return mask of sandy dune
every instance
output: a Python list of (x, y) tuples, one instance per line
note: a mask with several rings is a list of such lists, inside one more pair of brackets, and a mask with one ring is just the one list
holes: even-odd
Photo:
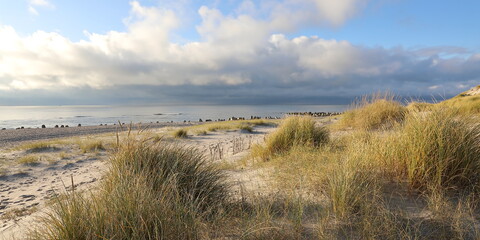
[[(42, 151), (38, 153), (29, 153), (28, 150), (12, 148), (12, 145), (20, 145), (24, 142), (16, 140), (8, 140), (1, 146), (3, 150), (0, 154), (0, 159), (4, 167), (3, 174), (0, 178), (0, 239), (21, 239), (25, 237), (26, 230), (43, 214), (50, 199), (56, 194), (72, 190), (72, 180), (76, 189), (94, 189), (96, 183), (100, 181), (106, 168), (106, 161), (109, 155), (109, 150), (102, 151), (82, 152), (74, 142), (89, 141), (99, 139), (106, 143), (113, 140), (115, 134), (84, 135), (88, 132), (79, 131), (69, 132), (62, 129), (55, 129), (53, 135), (58, 137), (64, 134), (83, 135), (74, 140), (68, 138), (60, 139), (60, 144), (54, 143), (55, 148)], [(247, 151), (252, 145), (263, 141), (265, 134), (273, 130), (273, 127), (256, 127), (254, 133), (247, 133), (239, 130), (214, 132), (201, 136), (191, 136), (187, 139), (173, 140), (181, 144), (197, 147), (204, 152), (206, 157), (212, 161), (228, 164), (233, 164), (247, 155)], [(230, 172), (231, 178), (236, 185), (244, 187), (254, 187), (257, 180), (249, 175), (258, 176), (259, 174), (249, 174)], [(22, 164), (15, 162), (20, 158), (28, 155), (33, 155), (39, 157), (39, 161), (32, 164)], [(162, 134), (172, 129), (153, 127), (142, 134)], [(105, 130), (96, 127), (92, 127), (94, 134)], [(46, 129), (23, 129), (27, 131), (33, 131), (38, 132)], [(50, 138), (49, 134), (41, 135), (41, 139)], [(7, 130), (15, 133), (23, 130)], [(15, 139), (27, 139), (23, 135)], [(240, 191), (239, 186), (233, 191)]]

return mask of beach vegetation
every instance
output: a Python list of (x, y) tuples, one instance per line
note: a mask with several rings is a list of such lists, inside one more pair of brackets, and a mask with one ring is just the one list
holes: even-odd
[(79, 146), (83, 153), (95, 152), (102, 151), (106, 149), (102, 141), (100, 140), (91, 139), (87, 139), (80, 142)]
[(342, 114), (340, 119), (333, 127), (340, 129), (366, 129), (366, 130), (392, 127), (396, 123), (401, 122), (404, 118), (407, 111), (403, 105), (396, 101), (394, 95), (387, 93), (383, 94), (379, 93), (368, 96), (365, 96), (360, 100), (351, 105), (351, 109)]
[(31, 208), (21, 207), (20, 208), (16, 207), (18, 208), (13, 208), (6, 211), (0, 216), (0, 219), (7, 220), (18, 220), (18, 218), (29, 215), (37, 211), (38, 210), (37, 207), (29, 207)]
[(470, 96), (466, 95), (462, 96), (463, 95), (459, 95), (455, 97), (438, 103), (438, 105), (445, 107), (455, 108), (458, 109), (459, 113), (462, 114), (479, 114), (480, 112), (480, 95), (476, 95)]
[(41, 142), (34, 142), (25, 144), (20, 146), (15, 149), (20, 150), (24, 150), (29, 153), (35, 153), (49, 151), (55, 151), (60, 149), (56, 147), (51, 143), (49, 142), (43, 142), (39, 141)]
[(470, 117), (459, 117), (458, 110), (449, 108), (438, 108), (426, 114), (419, 112), (409, 114), (403, 126), (389, 139), (391, 150), (385, 153), (382, 157), (389, 160), (393, 167), (392, 171), (405, 176), (412, 187), (420, 189), (434, 189), (443, 188), (462, 190), (469, 188), (477, 189), (480, 185), (480, 124)]
[(174, 130), (173, 136), (176, 138), (188, 138), (188, 130), (184, 129), (179, 129), (175, 131)]
[[(360, 129), (344, 134), (333, 131), (331, 138), (323, 147), (318, 148), (308, 145), (293, 147), (283, 154), (275, 155), (267, 162), (256, 163), (257, 168), (270, 169), (276, 188), (292, 197), (300, 195), (313, 196), (313, 202), (303, 200), (301, 207), (288, 214), (304, 215), (298, 221), (302, 221), (304, 227), (312, 223), (315, 227), (315, 238), (332, 239), (475, 239), (480, 236), (480, 228), (477, 223), (478, 189), (480, 133), (478, 124), (471, 119), (458, 115), (453, 109), (436, 109), (430, 112), (413, 112), (408, 114), (401, 125), (397, 125), (384, 131)], [(271, 217), (270, 222), (283, 221), (277, 215)], [(314, 220), (305, 216), (308, 210), (314, 215)]]
[(8, 172), (8, 170), (4, 167), (0, 167), (0, 176), (5, 176)]
[(68, 154), (69, 153), (64, 152), (60, 152), (58, 156), (61, 160), (62, 160), (68, 159), (72, 156)]
[(16, 161), (19, 163), (25, 165), (34, 165), (39, 163), (40, 162), (40, 158), (38, 156), (34, 155), (24, 155), (26, 156), (21, 157)]
[(243, 124), (245, 125), (241, 125), (239, 128), (240, 130), (250, 133), (254, 132), (253, 131), (253, 127), (247, 124)]
[[(55, 200), (51, 212), (45, 216), (31, 235), (33, 239), (316, 239), (480, 239), (479, 211), (480, 167), (480, 126), (478, 116), (464, 114), (459, 107), (436, 104), (410, 103), (406, 108), (389, 95), (366, 100), (336, 126), (323, 126), (310, 117), (290, 117), (283, 120), (275, 131), (266, 136), (264, 145), (254, 145), (251, 151), (252, 158), (245, 158), (238, 162), (223, 161), (214, 164), (204, 159), (204, 155), (195, 149), (166, 143), (128, 139), (120, 144), (109, 160), (109, 169), (98, 190), (85, 193), (72, 191)], [(186, 128), (192, 131), (210, 131), (202, 125)], [(237, 172), (245, 178), (237, 181), (226, 176)], [(224, 124), (240, 129), (241, 125), (233, 122)], [(225, 126), (214, 130), (230, 129)]]
[(215, 220), (215, 216), (220, 213), (229, 196), (223, 173), (205, 160), (200, 152), (192, 148), (186, 148), (164, 143), (152, 145), (146, 141), (126, 140), (109, 160), (109, 168), (104, 181), (100, 184), (98, 192), (83, 193), (76, 191), (70, 192), (55, 200), (50, 212), (45, 216), (36, 228), (32, 230), (30, 237), (36, 239), (197, 239), (206, 234), (205, 227)]
[(422, 112), (434, 110), (433, 109), (437, 106), (433, 103), (421, 102), (417, 101), (413, 101), (409, 103), (408, 103), (407, 107), (406, 105), (407, 110), (417, 112)]
[(186, 128), (195, 132), (204, 132), (202, 131), (209, 132), (223, 131), (234, 130), (244, 130), (250, 133), (249, 129), (253, 130), (254, 127), (259, 126), (276, 126), (280, 120), (273, 120), (256, 119), (252, 120), (239, 120), (229, 121), (211, 122), (193, 126)]
[(198, 130), (196, 130), (195, 133), (197, 136), (204, 136), (208, 134), (206, 130), (200, 129)]
[(265, 161), (270, 159), (271, 157), (288, 152), (292, 148), (298, 146), (308, 146), (317, 147), (328, 142), (329, 138), (329, 131), (324, 127), (316, 126), (313, 118), (309, 117), (304, 117), (295, 116), (287, 118), (283, 121), (276, 131), (268, 135), (266, 138), (264, 146), (260, 145), (255, 145), (252, 150), (252, 155)]

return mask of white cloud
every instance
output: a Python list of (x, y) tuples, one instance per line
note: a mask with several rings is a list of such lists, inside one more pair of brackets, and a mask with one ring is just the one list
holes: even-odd
[[(269, 18), (257, 18), (248, 14), (254, 11), (262, 11), (262, 7), (245, 0), (238, 15), (226, 15), (217, 9), (202, 7), (197, 11), (203, 22), (196, 27), (203, 40), (181, 44), (174, 43), (170, 40), (173, 31), (181, 24), (180, 19), (173, 10), (156, 7), (145, 7), (135, 1), (131, 3), (131, 16), (126, 20), (127, 32), (112, 31), (105, 34), (87, 33), (88, 40), (73, 42), (58, 33), (38, 31), (27, 37), (20, 37), (12, 27), (0, 25), (0, 90), (9, 91), (41, 89), (51, 91), (60, 89), (85, 88), (103, 89), (113, 87), (138, 85), (149, 86), (223, 86), (230, 88), (249, 86), (257, 92), (271, 93), (284, 88), (301, 88), (304, 94), (333, 94), (348, 91), (357, 94), (376, 86), (416, 93), (437, 90), (450, 85), (453, 78), (457, 84), (469, 85), (478, 80), (480, 61), (479, 53), (467, 59), (451, 57), (456, 52), (465, 54), (464, 50), (456, 48), (433, 48), (412, 50), (398, 49), (372, 48), (354, 45), (347, 41), (327, 40), (317, 37), (302, 36), (290, 39), (277, 33), (295, 28), (297, 24), (313, 17), (313, 10), (303, 8), (309, 4), (315, 4), (318, 14), (331, 11), (321, 17), (333, 24), (339, 24), (355, 14), (356, 7), (361, 7), (364, 1), (345, 0), (336, 2), (330, 6), (323, 1), (290, 0), (274, 5), (274, 10)], [(278, 15), (289, 12), (293, 14), (303, 10), (309, 14), (288, 20), (292, 15)], [(286, 7), (298, 2), (297, 7), (290, 11)], [(449, 53), (449, 58), (442, 58), (441, 53)]]
[(46, 6), (48, 7), (53, 6), (51, 3), (46, 0), (31, 0), (29, 1), (30, 5), (37, 6)]
[(344, 23), (348, 19), (354, 16), (356, 13), (364, 8), (368, 0), (337, 0), (333, 1), (329, 0), (310, 0), (315, 3), (318, 10), (320, 16), (328, 21), (333, 24), (338, 26)]
[(38, 11), (33, 7), (32, 6), (28, 6), (28, 9), (29, 13), (33, 14), (34, 15), (39, 15)]
[(45, 8), (54, 9), (55, 7), (53, 4), (46, 0), (29, 0), (28, 3), (28, 12), (34, 15), (39, 15), (39, 13), (37, 9), (38, 7)]

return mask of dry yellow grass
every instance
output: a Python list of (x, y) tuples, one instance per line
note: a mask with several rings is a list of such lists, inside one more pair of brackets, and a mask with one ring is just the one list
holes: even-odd
[(105, 150), (105, 146), (104, 146), (102, 141), (93, 139), (88, 139), (80, 142), (79, 146), (83, 153), (94, 152)]
[(18, 159), (17, 162), (21, 164), (28, 165), (33, 165), (39, 163), (40, 161), (39, 157), (34, 155), (27, 155)]
[(394, 100), (394, 96), (388, 94), (376, 94), (369, 97), (363, 97), (362, 100), (353, 105), (352, 109), (342, 114), (340, 120), (333, 126), (337, 129), (345, 129), (349, 128), (358, 129), (367, 129), (365, 130), (384, 128), (392, 127), (396, 123), (402, 121), (407, 111), (406, 108)]
[[(55, 213), (44, 220), (44, 227), (39, 229), (34, 237), (41, 239), (99, 238), (142, 239), (182, 238), (189, 239), (420, 239), (480, 239), (478, 204), (480, 165), (480, 126), (471, 117), (459, 114), (457, 109), (423, 106), (411, 106), (407, 109), (391, 99), (382, 99), (365, 104), (360, 110), (363, 114), (376, 116), (351, 125), (353, 131), (328, 131), (324, 128), (317, 128), (311, 118), (287, 118), (276, 132), (267, 138), (264, 146), (256, 146), (270, 161), (254, 162), (254, 168), (267, 168), (272, 181), (268, 186), (268, 193), (256, 189), (244, 190), (233, 198), (228, 198), (226, 180), (214, 177), (224, 169), (240, 171), (247, 166), (241, 165), (199, 166), (195, 159), (200, 158), (195, 151), (173, 147), (152, 148), (144, 142), (127, 142), (112, 159), (112, 166), (99, 195), (87, 195), (73, 194), (58, 202)], [(238, 123), (213, 123), (210, 130), (239, 129)], [(188, 130), (208, 131), (199, 125)], [(199, 175), (197, 169), (211, 169)]]
[(327, 128), (315, 126), (315, 121), (310, 117), (302, 117), (295, 116), (287, 118), (283, 121), (276, 131), (268, 135), (264, 146), (259, 145), (255, 145), (252, 150), (252, 156), (259, 158), (265, 161), (269, 160), (270, 158), (287, 152), (292, 148), (296, 146), (306, 146), (317, 147), (328, 142), (329, 138), (329, 133)]
[(458, 109), (459, 113), (466, 114), (479, 114), (480, 112), (480, 95), (470, 96), (462, 96), (460, 95), (453, 98), (438, 103), (439, 106), (454, 108)]
[(215, 122), (211, 122), (199, 125), (192, 126), (185, 129), (198, 133), (210, 132), (230, 130), (236, 130), (241, 129), (239, 130), (253, 131), (254, 126), (273, 126), (278, 124), (279, 120), (270, 120), (257, 119), (253, 120), (239, 120), (231, 121)]
[(186, 138), (188, 137), (187, 133), (188, 135), (188, 130), (183, 129), (179, 129), (175, 131), (174, 130), (173, 136), (176, 138)]

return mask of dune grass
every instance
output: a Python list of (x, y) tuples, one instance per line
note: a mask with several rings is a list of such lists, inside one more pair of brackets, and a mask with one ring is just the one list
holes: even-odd
[(406, 106), (407, 110), (417, 112), (422, 112), (429, 111), (433, 110), (436, 106), (434, 103), (420, 102), (416, 101), (412, 101)]
[(254, 131), (252, 126), (251, 126), (247, 124), (243, 125), (242, 124), (239, 128), (240, 130), (245, 131), (249, 133), (252, 133)]
[[(402, 118), (401, 124), (395, 124), (380, 131), (374, 128), (362, 128), (346, 133), (333, 131), (329, 141), (321, 149), (307, 144), (289, 148), (281, 154), (271, 156), (270, 161), (256, 164), (266, 169), (271, 168), (277, 187), (283, 191), (301, 192), (318, 200), (314, 201), (319, 207), (314, 211), (317, 216), (315, 223), (303, 216), (302, 222), (315, 225), (315, 238), (329, 239), (477, 239), (480, 235), (480, 226), (478, 222), (478, 192), (480, 153), (480, 125), (472, 118), (458, 114), (458, 109), (436, 107), (429, 109), (409, 109)], [(410, 211), (405, 211), (405, 206), (415, 209), (413, 215)], [(297, 213), (308, 211), (306, 204)], [(272, 217), (271, 221), (280, 221), (279, 217)], [(295, 135), (287, 135), (292, 142)], [(298, 123), (293, 128), (302, 129)], [(419, 217), (420, 212), (427, 214)], [(264, 147), (268, 146), (268, 137)]]
[(276, 120), (271, 120), (256, 119), (252, 120), (237, 120), (233, 121), (211, 122), (199, 125), (191, 126), (186, 129), (201, 133), (207, 132), (211, 132), (231, 130), (245, 130), (251, 132), (255, 126), (274, 126), (280, 121)]
[(194, 149), (180, 147), (163, 143), (153, 145), (145, 141), (126, 140), (109, 161), (110, 166), (104, 181), (100, 185), (98, 190), (90, 193), (82, 193), (75, 191), (56, 199), (49, 213), (45, 215), (37, 227), (33, 229), (30, 235), (31, 239), (198, 239), (204, 232), (205, 224), (209, 223), (220, 210), (228, 197), (223, 174), (214, 168), (203, 159), (203, 155)]
[(174, 130), (173, 136), (176, 138), (188, 138), (188, 130), (184, 129), (179, 129), (175, 131)]
[(480, 95), (468, 96), (464, 96), (460, 95), (453, 98), (438, 103), (439, 106), (446, 107), (454, 108), (458, 109), (459, 113), (464, 114), (479, 114), (480, 112)]
[(396, 137), (390, 139), (393, 145), (396, 145), (396, 149), (392, 149), (391, 153), (384, 156), (397, 164), (402, 164), (400, 173), (405, 174), (411, 186), (419, 189), (444, 188), (453, 188), (461, 190), (468, 188), (480, 188), (480, 125), (473, 119), (466, 117), (459, 117), (458, 110), (442, 108), (431, 111), (427, 114), (417, 113), (410, 114), (407, 118), (404, 126), (399, 129)]
[(83, 153), (94, 152), (106, 150), (106, 149), (102, 141), (93, 139), (88, 139), (80, 142), (79, 146)]
[(52, 142), (34, 142), (30, 143), (27, 143), (15, 148), (15, 150), (24, 150), (30, 153), (36, 153), (46, 151), (56, 150), (59, 149), (55, 147)]
[[(251, 154), (268, 161), (251, 161), (255, 168), (264, 168), (267, 176), (265, 188), (246, 190), (241, 186), (238, 194), (230, 195), (228, 182), (220, 169), (206, 162), (198, 151), (158, 142), (152, 145), (151, 141), (125, 141), (110, 160), (110, 170), (98, 190), (91, 194), (70, 193), (57, 200), (52, 213), (44, 218), (39, 228), (31, 234), (36, 239), (434, 239), (480, 239), (478, 188), (480, 181), (480, 126), (474, 116), (458, 114), (459, 110), (454, 108), (411, 106), (406, 108), (389, 98), (368, 102), (360, 108), (362, 114), (377, 116), (370, 119), (357, 120), (364, 123), (357, 125), (349, 123), (353, 131), (338, 131), (315, 126), (315, 121), (308, 117), (294, 117), (285, 119), (278, 129), (267, 137), (264, 145), (257, 145)], [(238, 172), (246, 166), (228, 166), (228, 169), (237, 167)], [(189, 129), (208, 131), (205, 127)]]
[(293, 116), (284, 120), (276, 131), (267, 136), (265, 146), (257, 145), (253, 147), (252, 153), (254, 157), (257, 157), (265, 161), (269, 160), (271, 157), (288, 152), (292, 147), (304, 145), (316, 147), (328, 142), (329, 138), (329, 134), (326, 128), (315, 126), (315, 121), (310, 117), (303, 117)]
[(394, 124), (403, 120), (406, 112), (406, 108), (394, 100), (394, 96), (388, 93), (384, 94), (376, 94), (364, 97), (359, 101), (352, 105), (352, 109), (342, 114), (340, 119), (334, 127), (338, 129), (345, 129), (349, 128), (358, 129), (365, 129), (367, 130), (392, 127)]
[(196, 130), (195, 133), (196, 135), (201, 136), (207, 135), (209, 133), (205, 130), (203, 130), (199, 129), (201, 130)]
[(38, 156), (32, 155), (27, 155), (18, 159), (17, 162), (24, 165), (34, 165), (39, 163), (40, 162), (40, 158)]

